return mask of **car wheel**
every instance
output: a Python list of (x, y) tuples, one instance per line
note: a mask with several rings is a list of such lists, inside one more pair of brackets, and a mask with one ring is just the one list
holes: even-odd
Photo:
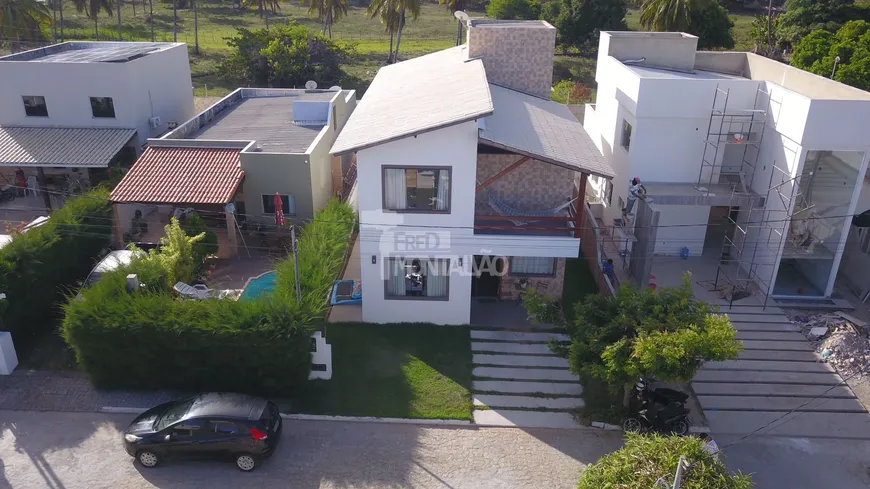
[(643, 426), (641, 422), (638, 418), (634, 417), (630, 417), (625, 419), (623, 423), (623, 431), (630, 433), (641, 433), (643, 430)]
[(137, 453), (137, 459), (141, 465), (148, 468), (152, 468), (158, 465), (159, 461), (158, 456), (153, 452), (144, 450)]
[(240, 454), (236, 456), (236, 464), (240, 471), (249, 472), (254, 470), (256, 466), (256, 462), (255, 458), (251, 455), (247, 454)]

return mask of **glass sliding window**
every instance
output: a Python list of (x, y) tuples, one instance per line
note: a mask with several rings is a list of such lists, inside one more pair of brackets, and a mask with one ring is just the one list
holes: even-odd
[(449, 260), (421, 258), (388, 258), (386, 262), (387, 270), (385, 282), (385, 299), (440, 300), (448, 300), (450, 267)]
[(385, 167), (383, 171), (383, 209), (392, 211), (446, 213), (450, 213), (450, 170), (445, 168), (403, 168)]

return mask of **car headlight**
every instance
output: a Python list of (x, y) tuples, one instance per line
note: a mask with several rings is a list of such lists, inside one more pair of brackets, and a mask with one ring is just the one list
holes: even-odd
[(138, 441), (142, 439), (142, 437), (132, 434), (125, 434), (124, 439), (128, 442), (134, 442)]

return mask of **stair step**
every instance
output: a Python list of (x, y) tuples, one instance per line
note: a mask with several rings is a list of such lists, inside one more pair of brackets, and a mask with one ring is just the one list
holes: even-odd
[(550, 333), (532, 333), (508, 331), (476, 330), (471, 330), (470, 335), (472, 340), (488, 340), (514, 342), (548, 342), (553, 340), (560, 341), (570, 341), (570, 337), (564, 334)]
[(505, 395), (490, 395), (482, 394), (474, 396), (473, 404), (476, 406), (484, 406), (504, 408), (556, 409), (575, 409), (583, 407), (585, 402), (580, 398), (563, 397), (557, 398), (551, 398)]
[(567, 359), (554, 356), (532, 356), (510, 355), (484, 354), (472, 354), (472, 361), (474, 365), (497, 365), (521, 367), (547, 367), (569, 369), (569, 363)]
[(583, 389), (580, 384), (562, 383), (533, 382), (528, 381), (472, 381), (472, 392), (491, 392), (509, 394), (542, 394), (576, 396), (582, 395)]
[(475, 410), (473, 413), (474, 422), (479, 425), (486, 426), (512, 426), (528, 428), (555, 428), (562, 429), (581, 428), (582, 426), (575, 421), (573, 416), (569, 413), (505, 410)]
[(501, 367), (474, 367), (472, 373), (474, 377), (514, 380), (533, 380), (552, 381), (579, 382), (579, 378), (569, 371), (558, 369), (532, 369)]
[(477, 352), (482, 351), (534, 355), (554, 355), (548, 344), (540, 343), (533, 344), (519, 343), (482, 342), (474, 341), (471, 344), (472, 351)]

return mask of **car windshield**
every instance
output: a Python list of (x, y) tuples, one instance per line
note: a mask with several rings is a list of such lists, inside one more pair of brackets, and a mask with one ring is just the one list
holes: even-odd
[(178, 401), (170, 405), (161, 415), (158, 419), (155, 426), (155, 430), (159, 431), (180, 420), (187, 414), (195, 399), (193, 398)]

